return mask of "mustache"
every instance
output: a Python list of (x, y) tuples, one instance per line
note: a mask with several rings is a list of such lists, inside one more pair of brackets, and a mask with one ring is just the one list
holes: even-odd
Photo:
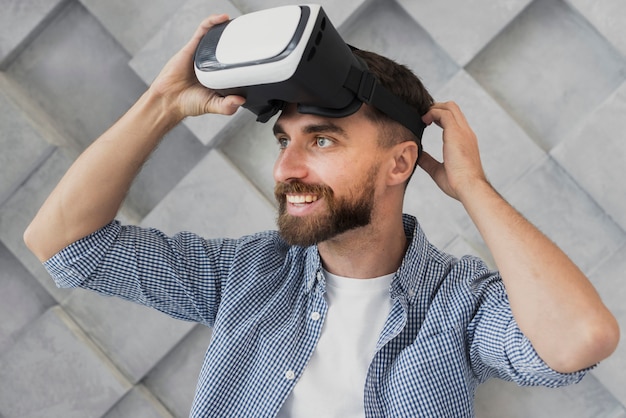
[(315, 194), (321, 197), (329, 197), (333, 195), (333, 191), (329, 186), (322, 184), (308, 184), (297, 181), (295, 182), (280, 182), (275, 185), (274, 193), (277, 200), (281, 201), (286, 194)]

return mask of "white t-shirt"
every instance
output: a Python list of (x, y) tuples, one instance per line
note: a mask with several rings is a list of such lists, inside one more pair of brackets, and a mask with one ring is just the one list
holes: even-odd
[(389, 288), (394, 274), (372, 279), (355, 279), (336, 276), (324, 271), (326, 282), (326, 298), (328, 305), (327, 315), (322, 329), (320, 338), (310, 360), (293, 390), (286, 400), (278, 415), (279, 418), (332, 417), (350, 418), (355, 417), (364, 417), (364, 389), (367, 372), (375, 351), (377, 341), (391, 307)]

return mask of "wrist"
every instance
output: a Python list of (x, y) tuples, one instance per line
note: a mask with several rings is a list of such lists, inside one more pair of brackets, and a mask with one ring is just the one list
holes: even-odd
[(184, 119), (185, 117), (180, 110), (168, 96), (163, 94), (155, 89), (150, 87), (141, 97), (135, 105), (139, 107), (144, 111), (149, 113), (150, 120), (154, 123), (156, 128), (166, 131), (170, 130)]
[(486, 178), (475, 178), (467, 181), (462, 186), (457, 189), (457, 198), (464, 206), (468, 206), (475, 199), (483, 200), (486, 198), (496, 196), (500, 196), (490, 183)]

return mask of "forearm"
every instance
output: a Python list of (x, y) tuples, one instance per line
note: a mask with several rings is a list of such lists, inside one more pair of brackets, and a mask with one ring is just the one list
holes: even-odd
[(557, 371), (566, 372), (576, 371), (592, 365), (610, 355), (617, 343), (619, 332), (615, 319), (606, 308), (588, 279), (558, 247), (522, 216), (510, 205), (486, 182), (476, 182), (473, 186), (467, 187), (459, 197), (490, 250), (504, 282), (516, 322), (545, 362)]
[(214, 15), (204, 19), (189, 42), (169, 60), (148, 90), (122, 118), (89, 147), (76, 161), (44, 204), (23, 236), (26, 244), (40, 260), (44, 261), (69, 244), (95, 231), (112, 220), (116, 214), (134, 178), (150, 154), (154, 150), (165, 133), (187, 116), (195, 116), (208, 113), (231, 115), (246, 101), (243, 97), (235, 96), (223, 97), (201, 85), (196, 78), (191, 64), (197, 44), (209, 28), (228, 19), (228, 15)]
[(73, 164), (46, 201), (26, 231), (24, 237), (28, 246), (40, 260), (44, 261), (69, 244), (95, 231), (109, 222), (114, 218), (122, 203), (133, 180), (143, 164), (158, 144), (163, 135), (179, 122), (180, 118), (165, 105), (163, 100), (149, 90), (133, 106), (125, 115), (90, 146)]
[(427, 124), (435, 123), (443, 128), (443, 163), (424, 152), (419, 163), (445, 193), (460, 201), (473, 221), (491, 252), (502, 277), (516, 322), (544, 361), (555, 370), (563, 372), (576, 371), (590, 366), (607, 357), (616, 347), (619, 337), (619, 330), (616, 320), (603, 304), (594, 288), (585, 276), (560, 249), (522, 216), (497, 193), (486, 180), (480, 159), (477, 139), (460, 109), (454, 102), (436, 103), (422, 119)]

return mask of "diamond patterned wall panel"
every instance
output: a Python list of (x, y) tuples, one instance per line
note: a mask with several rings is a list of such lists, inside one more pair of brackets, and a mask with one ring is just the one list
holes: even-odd
[(196, 326), (167, 357), (154, 368), (144, 381), (145, 386), (162, 401), (173, 414), (178, 417), (185, 417), (189, 415), (201, 364), (211, 337), (211, 331), (205, 326)]
[[(129, 55), (123, 49), (88, 11), (78, 3), (71, 2), (63, 9), (31, 44), (15, 60), (7, 70), (8, 76), (18, 84), (32, 100), (50, 115), (63, 135), (70, 138), (79, 150), (84, 148), (112, 124), (145, 90), (146, 84), (128, 67)], [(177, 141), (164, 141), (135, 182), (128, 199), (128, 208), (139, 218), (145, 215), (186, 173), (186, 168), (194, 165), (208, 151), (181, 125), (167, 137), (175, 137)]]
[(620, 342), (616, 351), (611, 357), (599, 365), (593, 374), (622, 404), (626, 405), (626, 363), (626, 334), (624, 326), (626, 322), (626, 307), (624, 303), (626, 296), (626, 286), (615, 286), (616, 281), (623, 281), (626, 264), (626, 244), (602, 262), (594, 271), (590, 273), (590, 277), (604, 301), (616, 317), (622, 329)]
[(122, 114), (125, 108), (139, 97), (146, 87), (127, 66), (129, 56), (92, 15), (78, 3), (70, 2), (57, 15), (7, 68), (7, 75), (21, 87), (31, 100), (38, 104), (59, 123), (60, 128), (64, 134), (77, 140), (77, 145), (84, 148)]
[(172, 418), (176, 417), (148, 390), (142, 385), (136, 385), (115, 405), (103, 416), (106, 418), (126, 418), (130, 417), (137, 418)]
[[(254, 231), (270, 229), (274, 227), (275, 209), (233, 165), (218, 151), (212, 151), (177, 185), (142, 222), (146, 226), (157, 227), (170, 235), (182, 230), (193, 231), (203, 236), (212, 237), (238, 237)], [(233, 218), (248, 220), (245, 222), (231, 222)]]
[(547, 388), (519, 388), (508, 382), (491, 380), (478, 389), (476, 408), (476, 416), (482, 418), (498, 418), (503, 417), (512, 418), (543, 417), (557, 417), (578, 418), (597, 417), (626, 418), (626, 411), (623, 407), (602, 385), (594, 376), (589, 376), (580, 383), (556, 390)]
[(55, 15), (59, 8), (63, 6), (66, 0), (4, 0), (0, 3), (3, 12), (0, 16), (0, 28), (2, 28), (2, 33), (0, 37), (0, 69), (4, 69), (21, 51), (34, 37), (38, 35), (39, 29), (47, 23), (49, 19)]
[(533, 3), (479, 54), (467, 66), (468, 72), (477, 79), (484, 88), (497, 99), (545, 150), (549, 150), (569, 135), (578, 121), (606, 99), (624, 80), (624, 57), (605, 39), (598, 35), (595, 29), (564, 3), (552, 0), (538, 0)]
[(573, 8), (579, 11), (594, 27), (597, 30), (620, 51), (623, 56), (626, 56), (626, 37), (624, 37), (624, 28), (626, 24), (626, 3), (618, 1), (608, 1), (596, 2), (585, 0), (566, 0)]
[[(141, 49), (130, 61), (130, 65), (143, 80), (148, 84), (153, 80), (170, 57), (179, 50), (181, 46), (188, 42), (203, 17), (216, 13), (226, 13), (233, 18), (239, 16), (240, 12), (227, 0), (220, 0), (208, 2), (201, 0), (187, 0), (177, 11)], [(207, 115), (206, 117), (190, 118), (184, 121), (184, 125), (190, 129), (203, 144), (211, 145), (215, 136), (226, 126), (229, 121), (227, 117), (220, 115)]]
[(121, 372), (133, 383), (139, 382), (186, 334), (192, 327), (192, 323), (175, 320), (161, 313), (124, 300), (107, 298), (85, 291), (76, 291), (64, 301), (63, 307), (76, 321), (79, 325), (102, 350), (116, 365)]
[[(504, 190), (522, 175), (544, 159), (545, 154), (518, 124), (465, 71), (461, 70), (440, 89), (432, 93), (437, 101), (444, 101), (454, 99), (465, 111), (465, 115), (478, 137), (486, 173), (493, 185), (500, 190)], [(417, 171), (409, 186), (409, 191), (405, 199), (405, 211), (418, 214), (423, 227), (435, 245), (444, 246), (456, 235), (467, 229), (471, 222), (465, 211), (459, 203), (443, 195), (425, 172)], [(441, 129), (432, 125), (424, 132), (423, 143), (424, 149), (436, 158), (441, 159)], [(439, 221), (443, 218), (447, 219), (445, 223)]]
[(583, 120), (581, 129), (574, 135), (569, 136), (555, 147), (551, 153), (554, 157), (568, 172), (602, 207), (622, 228), (626, 231), (626, 212), (623, 207), (626, 200), (626, 190), (623, 176), (611, 174), (623, 166), (626, 159), (626, 143), (625, 139), (626, 125), (626, 82), (600, 106)]
[(37, 319), (0, 358), (0, 379), (2, 386), (0, 393), (0, 415), (7, 417), (49, 417), (53, 416), (74, 417), (102, 416), (122, 396), (130, 389), (130, 385), (89, 341), (80, 329), (60, 307), (53, 307)]
[(225, 140), (220, 142), (219, 149), (246, 175), (268, 200), (274, 202), (274, 182), (272, 173), (275, 159), (278, 155), (278, 148), (272, 130), (276, 117), (264, 124), (257, 123), (253, 114), (249, 112), (239, 115), (238, 123), (232, 125), (224, 136)]
[(596, 266), (607, 256), (612, 253), (624, 243), (626, 236), (621, 228), (615, 224), (602, 208), (596, 204), (582, 188), (569, 177), (565, 171), (551, 159), (546, 159), (544, 163), (524, 176), (518, 183), (506, 191), (505, 195), (509, 201), (558, 244), (572, 259), (576, 260), (580, 268), (587, 273)]
[(0, 155), (0, 165), (3, 169), (3, 175), (0, 179), (0, 204), (7, 200), (30, 174), (34, 170), (54, 151), (54, 147), (50, 145), (34, 127), (27, 113), (23, 112), (21, 108), (11, 101), (7, 95), (0, 91), (0, 126), (2, 126), (2, 133), (0, 137), (0, 147), (3, 151)]
[(478, 0), (458, 1), (452, 5), (448, 2), (443, 2), (435, 0), (399, 0), (398, 3), (403, 6), (406, 10), (460, 66), (464, 66), (532, 1), (528, 0), (508, 0), (495, 2), (487, 0)]
[(80, 0), (81, 4), (89, 11), (124, 48), (130, 55), (134, 54), (145, 45), (180, 6), (180, 1), (174, 0), (160, 0), (147, 3), (145, 0), (109, 0), (104, 2), (96, 0)]
[(0, 239), (7, 248), (57, 301), (61, 301), (70, 295), (66, 290), (57, 289), (50, 277), (41, 264), (25, 246), (22, 239), (24, 231), (53, 188), (71, 164), (72, 160), (63, 150), (57, 149), (49, 158), (20, 185), (15, 192), (0, 208)]
[[(233, 17), (263, 8), (299, 2), (292, 0), (159, 0), (103, 1), (87, 0), (0, 0), (0, 169), (0, 318), (0, 358), (0, 416), (183, 417), (189, 413), (197, 378), (211, 334), (208, 328), (178, 321), (136, 305), (83, 292), (57, 289), (39, 262), (26, 249), (21, 238), (28, 223), (76, 156), (106, 129), (140, 96), (170, 56), (186, 43), (203, 16), (224, 11)], [(323, 6), (348, 43), (384, 54), (405, 64), (420, 76), (437, 101), (454, 100), (460, 105), (478, 137), (486, 173), (498, 190), (577, 261), (618, 319), (622, 329), (626, 329), (624, 265), (626, 242), (626, 208), (624, 126), (626, 75), (626, 7), (621, 0), (594, 2), (583, 0), (363, 0), (323, 1)], [(209, 116), (190, 118), (168, 134), (134, 184), (119, 216), (122, 221), (161, 228), (168, 234), (187, 229), (208, 237), (237, 236), (274, 227), (272, 167), (277, 151), (270, 124), (258, 124), (247, 110), (233, 117)], [(476, 405), (477, 417), (525, 417), (626, 418), (626, 351), (623, 339), (615, 354), (592, 371), (581, 384), (561, 389), (523, 388), (493, 380), (478, 389)], [(473, 253), (494, 264), (483, 241), (460, 204), (444, 196), (425, 173), (418, 170), (407, 190), (404, 210), (417, 216), (432, 243), (457, 255)], [(441, 130), (433, 126), (426, 130), (423, 147), (435, 157), (441, 158)]]
[(39, 317), (49, 308), (53, 306), (55, 301), (24, 267), (8, 250), (5, 246), (0, 243), (0, 319), (0, 354), (8, 349), (15, 343), (23, 329)]
[(342, 34), (345, 40), (359, 48), (369, 50), (383, 54), (406, 65), (418, 75), (428, 89), (435, 91), (449, 81), (460, 68), (420, 25), (416, 22), (394, 1), (371, 1), (361, 13), (342, 28)]
[[(323, 0), (315, 4), (321, 4), (326, 12), (332, 19), (334, 26), (339, 27), (346, 23), (355, 13), (361, 7), (368, 2), (365, 0), (346, 0), (339, 2), (335, 1)], [(231, 3), (237, 7), (242, 13), (247, 13), (278, 6), (293, 4), (306, 4), (295, 0), (231, 0)]]

